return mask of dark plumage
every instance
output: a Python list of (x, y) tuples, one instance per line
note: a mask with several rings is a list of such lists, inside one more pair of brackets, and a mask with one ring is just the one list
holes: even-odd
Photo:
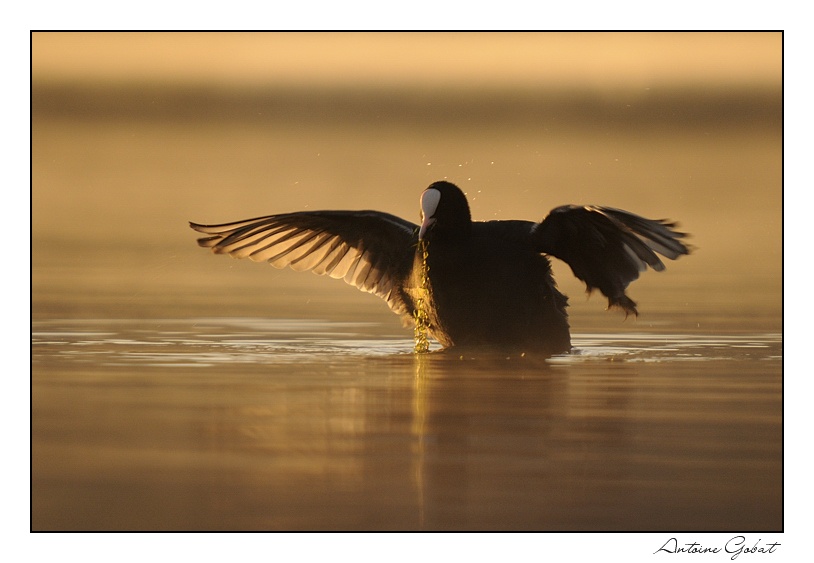
[[(430, 334), (444, 346), (473, 346), (548, 354), (566, 352), (571, 348), (566, 309), (568, 299), (556, 289), (547, 254), (565, 261), (590, 290), (597, 288), (608, 298), (609, 306), (618, 306), (628, 314), (637, 314), (636, 305), (624, 291), (648, 266), (659, 272), (665, 268), (656, 252), (672, 260), (690, 251), (680, 240), (685, 234), (675, 231), (675, 222), (646, 219), (625, 211), (604, 207), (568, 205), (556, 208), (541, 222), (519, 221), (472, 222), (466, 197), (457, 186), (441, 180), (428, 187), (421, 196), (422, 222), (421, 226), (386, 213), (374, 211), (321, 211), (280, 214), (220, 225), (189, 224), (194, 229), (210, 236), (198, 239), (199, 246), (210, 248), (216, 253), (270, 263), (276, 267), (326, 274), (383, 298), (406, 322), (413, 323), (419, 300), (428, 319)], [(427, 245), (427, 288), (422, 288), (423, 262), (420, 241)]]

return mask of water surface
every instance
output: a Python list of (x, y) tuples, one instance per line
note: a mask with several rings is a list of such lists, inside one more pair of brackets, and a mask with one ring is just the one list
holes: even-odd
[(377, 324), (243, 318), (202, 318), (183, 320), (90, 319), (34, 322), (33, 500), (35, 529), (527, 529), (531, 530), (776, 529), (781, 525), (781, 343), (779, 334), (575, 334), (575, 352), (543, 362), (526, 357), (463, 357), (443, 354), (413, 355), (411, 340), (402, 336), (380, 337)]

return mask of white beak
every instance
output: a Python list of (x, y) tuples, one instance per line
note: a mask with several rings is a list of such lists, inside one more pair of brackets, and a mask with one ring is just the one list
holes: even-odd
[(435, 215), (441, 196), (440, 191), (435, 189), (428, 189), (423, 192), (420, 200), (421, 206), (422, 222), (418, 236), (419, 240), (423, 240), (430, 226), (436, 222)]

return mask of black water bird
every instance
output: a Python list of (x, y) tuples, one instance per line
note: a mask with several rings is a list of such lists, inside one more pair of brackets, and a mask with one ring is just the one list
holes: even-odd
[(421, 225), (378, 211), (313, 211), (279, 214), (219, 225), (189, 224), (193, 229), (209, 236), (198, 239), (198, 244), (221, 254), (329, 276), (379, 296), (408, 324), (415, 323), (420, 307), (430, 335), (445, 347), (474, 347), (551, 355), (571, 350), (566, 298), (555, 286), (548, 255), (565, 261), (590, 292), (597, 288), (607, 297), (609, 307), (618, 307), (628, 314), (638, 315), (636, 305), (624, 291), (648, 266), (659, 272), (665, 268), (657, 253), (672, 260), (690, 252), (675, 224), (666, 220), (652, 220), (609, 207), (567, 205), (555, 208), (539, 223), (519, 220), (472, 222), (465, 194), (451, 182), (439, 181), (429, 186), (421, 195)]

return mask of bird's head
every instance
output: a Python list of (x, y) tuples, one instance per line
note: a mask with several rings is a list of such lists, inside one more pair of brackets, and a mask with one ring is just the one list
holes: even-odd
[(422, 221), (418, 236), (419, 240), (428, 240), (437, 236), (452, 237), (461, 237), (468, 236), (471, 231), (471, 216), (465, 194), (454, 184), (444, 181), (439, 181), (432, 184), (422, 193), (420, 201)]

